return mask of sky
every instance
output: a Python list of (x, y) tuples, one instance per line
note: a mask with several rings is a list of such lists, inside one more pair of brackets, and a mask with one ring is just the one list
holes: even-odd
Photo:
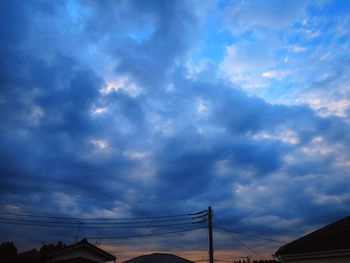
[[(0, 2), (0, 213), (20, 214), (96, 218), (117, 218), (181, 214), (201, 211), (211, 205), (217, 219), (229, 230), (288, 242), (307, 232), (347, 215), (350, 207), (350, 2), (341, 0), (290, 1), (278, 0), (139, 1), (135, 0), (105, 1), (90, 0), (24, 1), (5, 0)], [(182, 253), (205, 253), (206, 231), (198, 230), (173, 236), (111, 241), (101, 241), (101, 246), (118, 255), (134, 255), (147, 251), (166, 251)], [(73, 241), (75, 230), (23, 226), (0, 223), (0, 241), (14, 240), (20, 251), (61, 239), (68, 243)], [(257, 256), (223, 232), (215, 231), (215, 250), (238, 255)], [(243, 243), (268, 257), (282, 244), (236, 235)], [(82, 229), (79, 236), (131, 234), (127, 230), (92, 232)]]

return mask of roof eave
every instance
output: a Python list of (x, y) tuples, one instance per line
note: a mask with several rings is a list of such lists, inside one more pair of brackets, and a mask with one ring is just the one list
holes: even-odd
[(350, 256), (350, 248), (348, 249), (331, 250), (325, 251), (319, 251), (307, 253), (291, 254), (274, 254), (279, 258), (285, 260), (307, 259), (319, 258), (323, 258), (338, 257)]
[(113, 255), (91, 244), (87, 242), (83, 242), (85, 243), (80, 243), (74, 244), (56, 252), (50, 254), (47, 256), (51, 257), (64, 253), (69, 252), (67, 251), (75, 250), (81, 248), (86, 248), (90, 250), (92, 250), (96, 253), (102, 256), (104, 260), (109, 261), (116, 260), (116, 257)]

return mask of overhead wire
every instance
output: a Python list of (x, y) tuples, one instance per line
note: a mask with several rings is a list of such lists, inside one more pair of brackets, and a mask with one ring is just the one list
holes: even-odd
[[(207, 210), (202, 210), (202, 211), (191, 213), (154, 216), (133, 217), (115, 218), (101, 218), (79, 217), (50, 216), (46, 215), (13, 213), (0, 212), (0, 215), (6, 216), (8, 217), (0, 217), (0, 224), (7, 224), (23, 226), (45, 227), (54, 228), (78, 228), (76, 227), (87, 229), (134, 229), (151, 228), (174, 227), (179, 227), (196, 224), (201, 224), (206, 222)], [(215, 229), (227, 232), (238, 242), (257, 255), (263, 258), (259, 253), (249, 247), (236, 237), (232, 233), (245, 236), (272, 242), (285, 243), (280, 241), (255, 235), (247, 234), (235, 231), (229, 230), (223, 227), (213, 227)], [(120, 236), (114, 237), (105, 237), (102, 239), (111, 239), (141, 237), (164, 235), (195, 230), (200, 228), (195, 228), (193, 229), (184, 229), (158, 233), (135, 235)], [(35, 218), (48, 219), (56, 219), (56, 221), (49, 221), (35, 220)], [(165, 222), (183, 222), (185, 223), (165, 224), (157, 224)], [(142, 220), (140, 221), (122, 222), (122, 220)], [(214, 216), (214, 219), (221, 225), (220, 221)], [(79, 220), (76, 222), (70, 222), (65, 220)], [(196, 221), (200, 219), (202, 221)]]
[[(23, 214), (15, 213), (0, 213), (0, 215), (4, 215), (0, 219), (0, 224), (8, 224), (20, 226), (41, 227), (56, 229), (80, 229), (92, 229), (96, 230), (109, 229), (128, 229), (135, 230), (127, 235), (119, 236), (90, 237), (90, 239), (95, 239), (100, 242), (104, 239), (117, 239), (140, 238), (175, 234), (199, 229), (203, 229), (202, 225), (206, 221), (205, 216), (206, 210), (193, 213), (165, 215), (158, 216), (136, 217), (112, 218), (97, 218), (75, 217), (50, 216), (42, 215)], [(138, 234), (134, 231), (140, 230), (145, 228), (162, 229), (166, 229), (170, 231), (158, 232), (146, 234)], [(190, 225), (199, 227), (191, 228), (182, 228)], [(175, 224), (164, 224), (162, 223), (175, 222)], [(76, 239), (78, 234), (77, 233), (75, 237)]]
[(218, 223), (223, 227), (222, 230), (223, 230), (230, 234), (233, 239), (237, 242), (239, 243), (250, 251), (252, 252), (259, 257), (265, 260), (268, 260), (265, 257), (255, 250), (251, 248), (238, 238), (230, 231), (224, 228), (223, 224), (214, 216), (213, 216), (217, 223)]
[(242, 233), (242, 232), (233, 231), (231, 230), (225, 229), (218, 227), (214, 227), (214, 229), (225, 231), (227, 231), (227, 230), (233, 233), (240, 235), (254, 238), (266, 241), (274, 242), (277, 243), (284, 244), (286, 243), (278, 240), (277, 240), (263, 237), (255, 235)]
[[(51, 216), (13, 213), (7, 213), (1, 212), (2, 217), (0, 217), (0, 224), (7, 224), (27, 226), (50, 227), (73, 228), (79, 227), (80, 228), (141, 228), (164, 227), (173, 227), (203, 223), (207, 219), (203, 219), (205, 210), (198, 212), (183, 214), (142, 217), (108, 218), (96, 218), (74, 217)], [(142, 221), (132, 221), (136, 219)], [(177, 222), (173, 224), (167, 222)], [(55, 218), (55, 221), (50, 220)], [(39, 220), (41, 219), (48, 219), (46, 220)], [(72, 222), (71, 220), (77, 220)]]
[[(73, 229), (93, 229), (97, 230), (108, 229), (133, 229), (133, 232), (125, 235), (115, 236), (90, 236), (89, 239), (94, 239), (101, 242), (102, 240), (125, 239), (151, 237), (177, 234), (180, 233), (203, 229), (203, 224), (206, 220), (205, 215), (206, 210), (195, 212), (196, 213), (178, 214), (156, 216), (138, 217), (108, 218), (97, 218), (75, 217), (52, 216), (14, 213), (0, 213), (0, 224), (8, 224), (20, 226), (41, 227), (56, 229), (64, 229), (68, 228)], [(135, 231), (146, 228), (153, 228), (153, 230), (157, 229), (157, 232), (145, 234), (139, 234)], [(162, 228), (170, 231), (159, 232)], [(190, 225), (194, 228), (183, 228)]]
[[(73, 221), (64, 221), (66, 220), (56, 221), (40, 220), (23, 218), (13, 217), (0, 217), (0, 220), (2, 220), (20, 222), (43, 223), (44, 224), (59, 224), (76, 225), (80, 224), (95, 225), (127, 225), (148, 224), (156, 223), (175, 222), (198, 222), (204, 221), (206, 220), (201, 218), (203, 217), (181, 218), (164, 219), (158, 220), (153, 220), (137, 222), (133, 221), (129, 222), (113, 222), (109, 221), (95, 222), (85, 221), (81, 220), (72, 222)], [(203, 220), (199, 221), (199, 219)]]
[(196, 224), (200, 224), (203, 222), (180, 223), (182, 224), (162, 224), (148, 225), (116, 226), (112, 225), (106, 226), (107, 225), (99, 226), (87, 226), (82, 223), (73, 225), (61, 224), (50, 224), (49, 222), (43, 223), (30, 223), (14, 221), (1, 221), (0, 219), (0, 224), (8, 224), (12, 225), (31, 226), (44, 227), (61, 228), (76, 228), (78, 227), (86, 229), (128, 229), (147, 228), (170, 227), (190, 225)]
[(199, 228), (192, 228), (179, 230), (163, 232), (147, 234), (135, 235), (117, 236), (106, 236), (86, 237), (89, 239), (108, 240), (116, 239), (135, 238), (146, 237), (157, 236), (173, 234), (179, 233), (192, 231), (196, 230), (203, 229), (202, 227), (197, 227)]
[[(134, 229), (151, 228), (174, 227), (180, 227), (190, 225), (203, 225), (207, 219), (207, 210), (203, 210), (195, 213), (178, 214), (154, 216), (109, 218), (74, 217), (54, 216), (32, 214), (10, 213), (0, 212), (0, 215), (7, 217), (0, 217), (0, 224), (9, 224), (23, 226), (48, 227), (51, 228), (78, 228), (76, 227), (87, 229)], [(205, 227), (197, 227), (195, 228), (190, 228), (145, 234), (138, 234), (119, 236), (96, 236), (88, 237), (89, 239), (104, 240), (135, 238), (169, 235), (203, 229)], [(226, 229), (214, 215), (214, 219), (223, 227), (213, 227), (216, 229), (229, 233), (233, 239), (238, 242), (243, 246), (248, 249), (261, 258), (265, 259), (263, 256), (236, 237), (233, 233), (260, 239), (267, 241), (284, 243), (280, 241), (254, 235), (246, 234)], [(161, 224), (167, 222), (180, 222), (173, 224)], [(41, 219), (48, 219), (46, 220), (36, 220), (36, 218)], [(130, 222), (123, 222), (123, 221), (130, 220)], [(76, 220), (76, 222), (71, 222), (71, 220)], [(51, 221), (51, 219), (55, 219), (55, 221)], [(201, 260), (205, 261), (208, 259), (203, 259)]]
[(49, 223), (55, 223), (76, 224), (83, 223), (95, 225), (100, 225), (109, 224), (107, 225), (114, 224), (118, 225), (127, 224), (139, 224), (156, 223), (182, 221), (193, 221), (198, 222), (205, 221), (207, 220), (202, 218), (196, 217), (191, 218), (175, 219), (152, 220), (146, 221), (136, 222), (130, 221), (132, 222), (92, 222), (80, 220), (78, 221), (67, 221), (63, 220), (59, 221), (49, 221), (45, 220), (45, 221), (33, 219), (20, 218), (12, 217), (0, 217), (0, 220), (14, 220), (28, 222)]
[(1, 215), (20, 216), (25, 217), (53, 219), (57, 219), (76, 220), (107, 220), (105, 221), (112, 220), (141, 220), (167, 218), (187, 217), (192, 216), (197, 216), (205, 213), (207, 211), (205, 210), (201, 211), (192, 213), (177, 214), (165, 215), (153, 216), (133, 217), (126, 217), (120, 218), (122, 217), (110, 218), (99, 218), (79, 217), (72, 217), (56, 216), (52, 216), (32, 214), (11, 213), (9, 212), (0, 212), (0, 216)]
[[(229, 230), (226, 228), (222, 228), (214, 226), (214, 229), (225, 231), (229, 231), (236, 234), (253, 238), (260, 239), (266, 241), (274, 242), (282, 244), (287, 244), (284, 242), (279, 240), (266, 237), (258, 235), (248, 234), (233, 230)], [(218, 218), (214, 216), (214, 218), (218, 221), (219, 225), (220, 223)], [(223, 225), (222, 222), (221, 225)]]

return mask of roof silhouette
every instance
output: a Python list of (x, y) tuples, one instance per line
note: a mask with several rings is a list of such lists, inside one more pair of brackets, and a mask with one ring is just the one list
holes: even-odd
[(78, 242), (68, 246), (64, 245), (62, 242), (58, 242), (56, 245), (50, 244), (52, 245), (44, 245), (40, 251), (34, 249), (17, 254), (6, 255), (0, 256), (0, 262), (13, 263), (22, 263), (26, 262), (31, 263), (39, 263), (50, 262), (53, 257), (72, 252), (78, 249), (87, 249), (98, 255), (106, 261), (111, 261), (116, 259), (116, 257), (109, 253), (89, 243), (86, 239), (82, 239), (82, 240)]
[(345, 249), (350, 249), (350, 215), (319, 229), (285, 245), (281, 247), (276, 251), (275, 255), (289, 255), (307, 253), (320, 252)]
[(172, 254), (162, 253), (154, 253), (152, 254), (139, 256), (129, 260), (122, 262), (125, 263), (194, 263), (191, 261), (178, 256)]
[(87, 248), (93, 251), (97, 254), (98, 254), (102, 257), (107, 261), (111, 261), (116, 259), (117, 258), (113, 255), (93, 245), (86, 240), (85, 238), (80, 241), (74, 244), (67, 246), (64, 247), (59, 250), (49, 254), (48, 256), (50, 257), (66, 253), (73, 250), (81, 248)]

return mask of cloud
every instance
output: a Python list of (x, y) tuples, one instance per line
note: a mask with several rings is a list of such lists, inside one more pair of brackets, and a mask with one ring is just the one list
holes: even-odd
[(262, 28), (278, 29), (290, 26), (296, 21), (303, 18), (305, 11), (305, 7), (310, 3), (303, 1), (271, 1), (267, 2), (263, 1), (252, 2), (246, 1), (235, 2), (226, 9), (227, 20), (233, 25), (231, 30), (236, 30), (240, 28), (239, 30), (248, 30), (253, 27)]
[[(311, 28), (319, 29), (309, 21), (299, 25), (294, 23), (305, 15), (305, 6), (297, 2), (281, 11), (281, 3), (266, 5), (241, 2), (227, 11), (243, 10), (242, 16), (236, 12), (238, 25), (250, 21), (242, 30), (251, 32), (226, 47), (226, 57), (219, 63), (204, 58), (199, 66), (190, 62), (205, 22), (199, 20), (209, 16), (193, 12), (194, 2), (152, 2), (141, 6), (138, 1), (103, 2), (98, 1), (53, 3), (35, 2), (31, 4), (12, 1), (3, 4), (0, 31), (1, 40), (0, 147), (0, 211), (40, 214), (107, 217), (183, 213), (205, 209), (209, 204), (214, 207), (216, 215), (231, 228), (255, 234), (265, 234), (286, 239), (293, 237), (313, 225), (344, 214), (349, 205), (349, 138), (347, 73), (348, 63), (346, 58), (340, 60), (347, 49), (321, 57), (320, 52), (325, 54), (330, 45), (307, 42), (294, 43), (290, 34), (286, 42), (269, 33), (292, 27), (291, 35), (302, 35)], [(38, 244), (44, 240), (55, 243), (57, 236), (69, 241), (74, 233), (53, 229), (37, 233), (26, 229), (28, 235), (19, 235), (20, 229), (0, 227), (3, 238), (15, 239), (22, 244)], [(194, 249), (202, 235), (186, 235), (175, 240), (161, 239), (152, 245), (162, 249), (183, 245)], [(274, 96), (245, 89), (248, 85), (274, 91), (289, 88), (294, 92), (285, 91)], [(224, 235), (220, 235), (219, 247), (223, 249), (238, 248), (226, 242)], [(325, 218), (311, 219), (316, 212), (328, 208)], [(108, 231), (90, 232), (86, 230), (82, 235), (111, 235)], [(288, 233), (290, 226), (301, 230), (297, 233)], [(142, 246), (142, 240), (134, 240), (133, 246)], [(256, 18), (251, 14), (264, 9)], [(251, 239), (249, 244), (261, 246)], [(289, 18), (296, 13), (297, 20)], [(203, 7), (202, 12), (211, 12)], [(290, 94), (296, 97), (285, 99)]]

